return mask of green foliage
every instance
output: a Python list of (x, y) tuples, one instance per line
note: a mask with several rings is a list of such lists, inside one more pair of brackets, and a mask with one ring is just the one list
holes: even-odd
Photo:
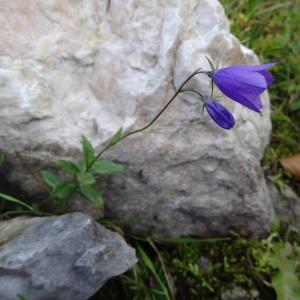
[(172, 299), (188, 300), (211, 299), (220, 299), (223, 292), (238, 286), (249, 292), (257, 289), (259, 296), (250, 299), (257, 300), (299, 300), (300, 276), (300, 250), (297, 242), (300, 238), (300, 231), (295, 231), (293, 236), (282, 233), (285, 239), (281, 239), (277, 231), (281, 228), (274, 225), (274, 232), (268, 238), (261, 240), (248, 240), (234, 234), (226, 239), (168, 238), (167, 243), (162, 243), (162, 239), (158, 239), (159, 243), (155, 245), (149, 238), (132, 237), (130, 241), (137, 250), (138, 263), (133, 270), (107, 284), (92, 300), (111, 300), (122, 299), (126, 300), (137, 299), (155, 299), (159, 300)]
[[(137, 253), (137, 255), (143, 265), (145, 270), (148, 271), (151, 278), (151, 275), (156, 279), (157, 283), (157, 287), (151, 288), (152, 291), (154, 295), (156, 295), (154, 299), (162, 299), (171, 300), (168, 289), (165, 283), (162, 275), (154, 264), (151, 259), (144, 250), (138, 243), (136, 247)], [(135, 282), (132, 284), (134, 285), (137, 283)]]
[(79, 173), (77, 176), (78, 182), (80, 187), (91, 186), (89, 185), (94, 185), (96, 180), (95, 179), (95, 178), (92, 173)]
[(31, 211), (35, 210), (29, 205), (25, 203), (20, 200), (19, 200), (12, 196), (6, 194), (0, 193), (0, 198), (1, 198), (6, 201), (21, 205), (22, 206), (30, 210)]
[(270, 253), (269, 260), (270, 264), (278, 271), (272, 276), (272, 285), (276, 292), (277, 296), (277, 300), (300, 300), (300, 248), (296, 245), (292, 246), (289, 242), (284, 242), (281, 241), (273, 243), (272, 248), (272, 252)]
[(64, 202), (64, 200), (71, 196), (76, 190), (77, 186), (75, 182), (72, 181), (62, 180), (54, 187), (51, 195), (55, 198), (61, 200), (63, 204)]
[[(112, 175), (116, 173), (125, 173), (125, 169), (123, 165), (107, 160), (98, 159), (95, 153), (95, 151), (90, 141), (83, 135), (81, 140), (82, 148), (82, 157), (76, 162), (61, 160), (58, 161), (58, 166), (63, 173), (60, 177), (49, 171), (42, 171), (41, 174), (43, 180), (51, 189), (50, 197), (56, 201), (60, 209), (64, 211), (68, 208), (68, 200), (73, 194), (78, 193), (88, 200), (98, 205), (99, 207), (103, 207), (104, 203), (102, 196), (97, 189), (96, 180), (96, 175)], [(115, 144), (121, 138), (122, 130), (120, 129), (115, 135), (110, 142), (110, 144)]]
[(96, 174), (111, 175), (115, 173), (125, 173), (125, 169), (123, 165), (118, 164), (111, 161), (105, 160), (97, 160), (93, 165), (90, 170), (91, 173)]
[[(5, 193), (0, 193), (0, 203), (0, 212), (1, 220), (5, 215), (7, 216), (11, 214), (15, 214), (34, 213), (39, 213), (38, 207), (35, 205), (31, 206), (20, 200), (15, 197), (12, 196)], [(14, 204), (16, 208), (15, 209), (15, 210), (6, 211), (5, 213), (3, 212), (2, 211), (4, 207), (5, 202)], [(4, 153), (0, 152), (0, 168), (3, 163), (5, 159), (5, 157)]]
[(97, 190), (95, 185), (88, 185), (86, 186), (82, 186), (80, 189), (81, 194), (87, 199), (96, 204), (100, 207), (103, 207), (104, 205), (104, 201), (101, 195)]
[[(249, 291), (255, 287), (255, 280), (258, 278), (265, 278), (270, 271), (270, 269), (267, 265), (261, 264), (260, 259), (264, 255), (266, 248), (264, 244), (256, 240), (249, 241), (241, 238), (233, 238), (231, 241), (223, 242), (196, 244), (184, 244), (178, 247), (175, 251), (165, 254), (171, 265), (170, 269), (176, 283), (181, 282), (181, 288), (178, 292), (177, 298), (182, 299), (209, 299), (215, 297), (220, 297), (224, 290), (236, 286), (240, 286)], [(260, 264), (260, 268), (256, 267)]]
[(94, 162), (95, 162), (96, 158), (95, 152), (93, 147), (89, 140), (84, 136), (82, 136), (82, 140), (81, 141), (82, 145), (83, 155), (85, 166), (86, 171), (88, 171), (88, 170)]
[(100, 291), (93, 299), (96, 300), (128, 299), (133, 300), (175, 300), (170, 290), (170, 284), (166, 275), (164, 263), (161, 259), (160, 254), (150, 239), (145, 242), (139, 242), (134, 239), (132, 241), (136, 249), (136, 253), (138, 260), (138, 262), (133, 269), (120, 277), (113, 280), (109, 284), (104, 286)]
[(41, 174), (42, 178), (47, 185), (52, 188), (55, 189), (55, 188), (61, 181), (56, 175), (49, 171), (48, 171), (44, 170), (46, 171), (41, 171)]
[(41, 176), (44, 181), (51, 189), (50, 197), (56, 200), (61, 210), (63, 210), (67, 209), (68, 205), (67, 201), (70, 196), (77, 190), (77, 187), (76, 182), (64, 179), (62, 179), (56, 176), (56, 175), (49, 171), (41, 171)]
[(291, 111), (294, 112), (296, 112), (300, 110), (300, 99), (295, 101), (293, 101), (290, 105), (290, 107), (289, 105)]
[(114, 145), (122, 138), (123, 128), (121, 127), (115, 134), (112, 138), (110, 142), (110, 145)]
[(59, 160), (57, 164), (63, 171), (73, 176), (75, 176), (80, 172), (80, 168), (74, 163), (70, 161), (63, 160)]

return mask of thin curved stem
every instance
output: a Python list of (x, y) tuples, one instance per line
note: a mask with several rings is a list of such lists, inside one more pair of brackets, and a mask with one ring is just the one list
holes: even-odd
[(203, 95), (199, 92), (195, 90), (191, 89), (182, 89), (181, 92), (191, 92), (197, 94), (199, 97), (200, 95), (201, 100), (203, 97)]
[[(205, 74), (208, 72), (204, 71), (199, 71), (202, 69), (200, 68), (195, 71), (183, 81), (183, 82), (175, 92), (174, 94), (166, 104), (160, 111), (148, 124), (141, 128), (132, 131), (124, 135), (119, 139), (117, 143), (126, 138), (132, 135), (143, 131), (147, 129), (153, 125), (156, 121), (164, 112), (180, 93), (183, 92), (183, 87), (196, 75), (201, 74)], [(102, 155), (105, 152), (112, 146), (114, 146), (112, 144), (108, 144), (102, 151), (100, 151), (96, 157), (95, 161), (99, 159)]]

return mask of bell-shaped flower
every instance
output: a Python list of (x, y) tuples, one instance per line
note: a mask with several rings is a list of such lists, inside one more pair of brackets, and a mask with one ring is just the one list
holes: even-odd
[(211, 118), (221, 127), (225, 129), (230, 129), (235, 125), (235, 121), (231, 113), (228, 111), (226, 107), (214, 100), (210, 99), (204, 102), (204, 106), (206, 109)]
[(275, 65), (277, 63), (269, 63), (256, 66), (231, 66), (220, 69), (214, 72), (211, 76), (214, 82), (217, 86), (226, 96), (235, 101), (243, 105), (252, 110), (260, 113), (263, 107), (259, 95), (263, 93), (272, 82), (273, 78), (271, 74), (267, 69)]

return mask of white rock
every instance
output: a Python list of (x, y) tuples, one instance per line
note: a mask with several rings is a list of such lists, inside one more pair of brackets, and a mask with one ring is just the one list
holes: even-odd
[[(2, 0), (0, 4), (0, 38), (1, 42), (0, 59), (0, 148), (7, 153), (14, 167), (9, 175), (9, 180), (17, 182), (33, 194), (42, 190), (26, 172), (19, 160), (14, 159), (14, 154), (17, 150), (35, 171), (52, 164), (59, 158), (74, 158), (78, 154), (80, 135), (85, 134), (100, 149), (110, 136), (122, 126), (127, 130), (143, 126), (157, 113), (185, 77), (196, 68), (208, 68), (205, 54), (216, 62), (221, 57), (221, 66), (233, 64), (257, 64), (258, 60), (251, 50), (244, 48), (235, 37), (230, 34), (228, 21), (219, 2), (215, 0), (171, 0), (165, 1), (129, 0), (112, 0), (107, 10), (107, 1), (96, 0), (74, 1), (69, 0), (19, 1)], [(129, 173), (128, 177), (115, 177), (106, 197), (108, 215), (128, 220), (133, 231), (169, 235), (223, 235), (230, 229), (253, 235), (264, 234), (268, 231), (272, 212), (260, 162), (264, 149), (268, 142), (271, 127), (268, 95), (263, 96), (264, 110), (263, 117), (231, 101), (225, 101), (237, 120), (235, 128), (229, 132), (218, 128), (205, 112), (202, 117), (198, 98), (187, 96), (178, 98), (156, 124), (143, 135), (139, 134), (122, 142), (105, 155), (125, 163)], [(202, 76), (190, 83), (204, 93), (209, 93), (208, 80)]]

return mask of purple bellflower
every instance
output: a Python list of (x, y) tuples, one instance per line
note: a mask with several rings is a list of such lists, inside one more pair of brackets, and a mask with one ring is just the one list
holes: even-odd
[(221, 104), (216, 101), (209, 99), (204, 102), (204, 106), (206, 109), (211, 118), (221, 127), (225, 129), (230, 129), (235, 125), (235, 121), (231, 113)]
[(261, 112), (263, 107), (259, 95), (263, 93), (272, 82), (273, 78), (271, 74), (267, 69), (275, 65), (277, 63), (269, 63), (256, 66), (231, 66), (227, 67), (214, 71), (211, 75), (212, 79), (217, 86), (226, 96), (239, 103), (256, 112)]

